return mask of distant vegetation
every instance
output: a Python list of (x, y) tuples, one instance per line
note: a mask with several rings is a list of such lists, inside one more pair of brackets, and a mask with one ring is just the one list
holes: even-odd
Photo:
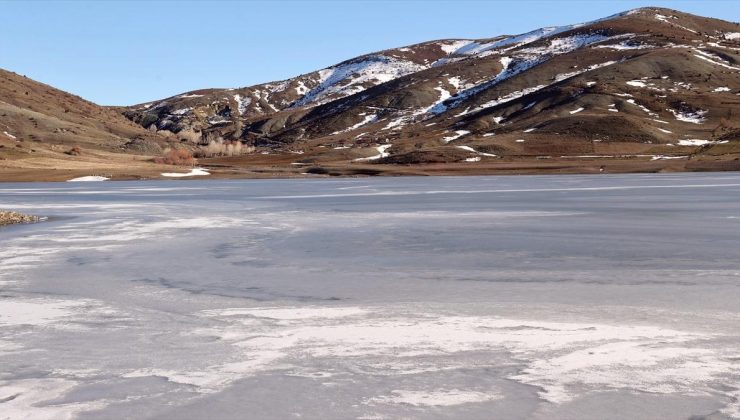
[(155, 163), (173, 165), (191, 166), (195, 164), (195, 159), (190, 151), (186, 149), (181, 148), (177, 149), (167, 149), (162, 157), (158, 157), (154, 159)]

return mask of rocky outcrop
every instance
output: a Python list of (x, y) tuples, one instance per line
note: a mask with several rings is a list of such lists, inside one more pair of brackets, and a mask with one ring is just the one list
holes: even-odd
[(0, 226), (10, 225), (14, 224), (33, 223), (37, 222), (41, 220), (38, 216), (28, 215), (12, 211), (0, 211)]

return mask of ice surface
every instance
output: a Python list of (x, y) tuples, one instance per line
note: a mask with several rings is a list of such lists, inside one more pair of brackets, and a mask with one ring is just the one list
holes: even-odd
[(6, 301), (0, 301), (0, 325), (41, 325), (53, 322), (58, 319), (71, 314), (70, 309), (81, 305), (81, 303), (70, 301), (40, 300), (16, 301)]
[(412, 390), (393, 390), (390, 395), (385, 395), (371, 398), (366, 403), (371, 405), (380, 404), (408, 404), (414, 406), (450, 406), (464, 404), (490, 401), (500, 399), (501, 396), (491, 392), (485, 392), (467, 391), (456, 389), (447, 390), (445, 389), (439, 389), (435, 390), (422, 391)]
[(738, 413), (740, 268), (737, 264), (740, 175), (703, 173), (583, 176), (463, 177), (305, 180), (3, 184), (0, 188), (2, 205), (49, 216), (49, 222), (0, 230), (0, 413), (11, 418), (238, 418), (246, 413), (261, 418), (399, 418), (521, 418), (548, 419), (636, 417), (628, 403), (618, 412), (604, 412), (629, 396), (643, 410), (667, 418), (731, 418)]

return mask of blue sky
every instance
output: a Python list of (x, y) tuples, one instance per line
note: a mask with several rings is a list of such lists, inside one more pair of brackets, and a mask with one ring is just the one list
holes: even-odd
[(237, 87), (283, 79), (318, 69), (364, 53), (436, 39), (451, 38), (483, 38), (524, 32), (544, 26), (582, 22), (636, 7), (661, 6), (732, 21), (740, 21), (740, 0), (665, 1), (613, 0), (591, 1), (483, 1), (406, 0), (328, 1), (110, 1), (0, 1), (0, 66), (105, 105), (128, 105), (171, 96), (185, 91), (210, 87)]

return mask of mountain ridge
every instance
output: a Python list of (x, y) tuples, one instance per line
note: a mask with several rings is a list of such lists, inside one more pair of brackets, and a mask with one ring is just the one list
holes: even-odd
[[(656, 47), (640, 41), (649, 34), (652, 39), (662, 36), (668, 40), (685, 39), (686, 35), (716, 39), (711, 49), (730, 48), (721, 57), (711, 52), (699, 52), (698, 60), (734, 71), (740, 70), (734, 48), (720, 43), (735, 42), (719, 36), (736, 28), (736, 24), (686, 14), (664, 8), (639, 8), (581, 24), (548, 27), (513, 36), (500, 36), (479, 40), (443, 39), (365, 54), (323, 69), (278, 82), (272, 82), (247, 88), (190, 92), (152, 104), (129, 107), (125, 115), (144, 126), (156, 124), (156, 129), (177, 133), (184, 131), (192, 140), (201, 132), (202, 142), (210, 141), (209, 132), (226, 139), (250, 142), (255, 146), (278, 147), (308, 138), (337, 137), (364, 127), (376, 132), (403, 126), (423, 115), (422, 121), (431, 121), (464, 105), (470, 105), (445, 119), (455, 121), (454, 126), (466, 126), (465, 121), (473, 121), (466, 115), (518, 100), (550, 87), (552, 83), (532, 82), (527, 88), (507, 93), (480, 103), (475, 101), (508, 81), (519, 79), (541, 66), (593, 46), (612, 58), (590, 63), (582, 72), (578, 70), (551, 75), (556, 82), (566, 81), (610, 65), (620, 64), (635, 58), (624, 51), (640, 52)], [(415, 76), (428, 74), (439, 68), (450, 69), (455, 73), (433, 88), (440, 93), (435, 101), (429, 98), (435, 93), (426, 88), (403, 92), (404, 83)], [(239, 103), (217, 108), (204, 120), (191, 110), (207, 114), (196, 95), (203, 95), (213, 105), (219, 100)], [(628, 30), (632, 20), (646, 20), (666, 27), (642, 33)], [(483, 67), (490, 77), (471, 82), (466, 64)], [(356, 108), (361, 105), (385, 109), (381, 113), (359, 112)], [(396, 91), (394, 97), (385, 101), (375, 101), (386, 90)], [(706, 30), (707, 22), (724, 28), (726, 32), (715, 29), (711, 36)], [(674, 109), (678, 116), (702, 110)], [(228, 97), (216, 98), (229, 92), (235, 97), (233, 102)], [(451, 136), (434, 133), (440, 141)], [(668, 41), (662, 47), (673, 48)], [(385, 122), (383, 127), (374, 126), (380, 122)], [(401, 112), (414, 107), (413, 112)], [(345, 115), (348, 108), (353, 115)], [(419, 129), (423, 134), (431, 131)]]

